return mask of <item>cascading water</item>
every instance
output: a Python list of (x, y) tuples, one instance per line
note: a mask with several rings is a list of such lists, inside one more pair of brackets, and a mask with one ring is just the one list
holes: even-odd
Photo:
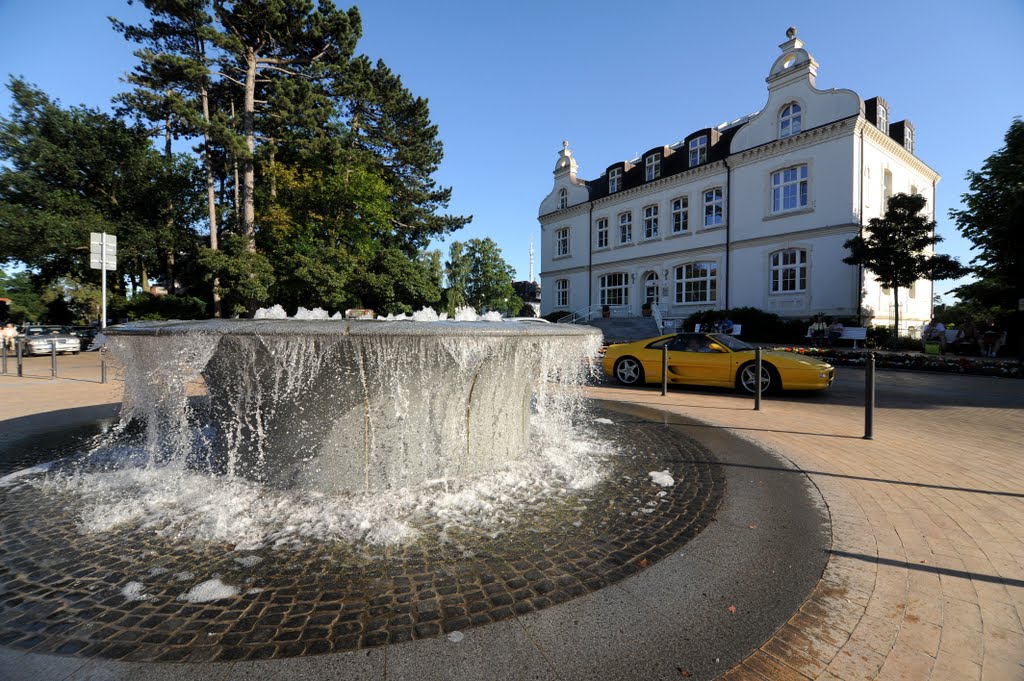
[(125, 395), (118, 435), (102, 443), (82, 467), (50, 478), (46, 484), (73, 491), (89, 500), (81, 525), (96, 532), (128, 524), (145, 524), (160, 532), (252, 546), (301, 538), (369, 539), (372, 543), (396, 543), (415, 535), (416, 515), (446, 516), (456, 523), (501, 521), (503, 504), (595, 483), (599, 464), (589, 455), (601, 446), (572, 427), (582, 401), (579, 393), (600, 340), (600, 331), (588, 327), (507, 321), (273, 319), (133, 323), (109, 329), (106, 345), (125, 369)]

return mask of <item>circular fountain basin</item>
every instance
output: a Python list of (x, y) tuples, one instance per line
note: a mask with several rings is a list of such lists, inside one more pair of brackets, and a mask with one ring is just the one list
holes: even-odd
[[(522, 458), (528, 450), (530, 407), (543, 409), (547, 399), (580, 382), (600, 342), (600, 331), (592, 327), (509, 321), (491, 322), (261, 319), (187, 322), (139, 322), (108, 328), (107, 346), (127, 370), (123, 418), (143, 422), (150, 456), (163, 461), (185, 458), (222, 473), (282, 488), (296, 487), (335, 492), (395, 489), (435, 481), (457, 480), (491, 471)], [(210, 419), (202, 428), (199, 446), (187, 395), (203, 382), (210, 397)]]

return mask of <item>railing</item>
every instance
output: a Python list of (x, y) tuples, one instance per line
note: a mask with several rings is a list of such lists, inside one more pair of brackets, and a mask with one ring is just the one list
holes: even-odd
[(629, 305), (613, 305), (609, 306), (593, 305), (586, 308), (580, 309), (557, 320), (557, 323), (585, 323), (595, 318), (604, 316), (603, 311), (604, 307), (609, 307), (609, 317), (628, 317), (632, 316)]
[(664, 323), (660, 305), (656, 304), (651, 305), (652, 312), (652, 316), (655, 322), (660, 333), (664, 332)]

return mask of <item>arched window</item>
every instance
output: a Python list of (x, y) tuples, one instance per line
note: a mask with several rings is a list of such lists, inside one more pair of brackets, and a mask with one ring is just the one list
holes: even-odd
[(784, 293), (805, 291), (807, 287), (807, 251), (802, 249), (787, 249), (771, 253), (770, 257), (771, 273), (770, 289), (772, 293)]
[(559, 192), (559, 209), (563, 209), (567, 208), (568, 204), (568, 192), (566, 188), (562, 188)]
[(779, 128), (779, 137), (783, 138), (800, 133), (802, 118), (800, 104), (793, 102), (783, 108), (780, 115)]
[(620, 272), (601, 275), (599, 279), (600, 299), (600, 305), (627, 305), (629, 302), (628, 278), (625, 273)]

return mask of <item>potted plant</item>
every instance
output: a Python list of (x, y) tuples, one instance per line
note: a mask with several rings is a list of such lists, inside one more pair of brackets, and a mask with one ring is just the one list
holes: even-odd
[(604, 318), (609, 318), (611, 315), (610, 305), (603, 305), (601, 310), (603, 319)]
[(641, 310), (644, 317), (650, 317), (652, 314), (652, 304), (649, 302), (645, 302), (642, 306)]

